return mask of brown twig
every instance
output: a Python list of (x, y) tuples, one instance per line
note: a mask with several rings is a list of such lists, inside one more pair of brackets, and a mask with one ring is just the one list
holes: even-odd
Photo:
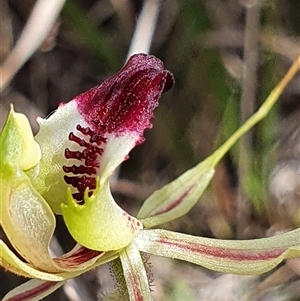
[[(243, 123), (254, 113), (257, 83), (257, 73), (256, 75), (258, 60), (258, 48), (260, 24), (259, 20), (260, 12), (260, 6), (258, 1), (251, 1), (251, 5), (246, 5), (246, 21), (244, 47), (244, 69), (242, 81), (242, 94), (240, 107), (241, 117), (241, 123)], [(251, 154), (252, 134), (249, 132), (241, 138), (240, 145), (240, 152), (238, 172), (240, 184), (239, 187), (237, 211), (237, 234), (238, 238), (242, 238), (244, 235), (244, 230), (249, 223), (250, 207), (244, 191), (243, 186), (246, 173), (249, 172)]]

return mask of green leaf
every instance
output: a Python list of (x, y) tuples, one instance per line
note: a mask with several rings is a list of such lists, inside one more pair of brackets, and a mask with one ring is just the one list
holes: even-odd
[(300, 256), (300, 227), (298, 229), (272, 237), (266, 238), (247, 240), (224, 240), (193, 236), (184, 234), (176, 233), (164, 230), (145, 230), (141, 231), (135, 242), (139, 250), (156, 255), (187, 261), (207, 268), (218, 272), (248, 275), (252, 275), (264, 273), (272, 269), (285, 259)]
[(93, 25), (92, 19), (87, 16), (82, 9), (77, 1), (72, 0), (68, 0), (65, 5), (63, 9), (62, 14), (63, 18), (67, 20), (70, 26), (72, 26), (77, 35), (86, 43), (88, 47), (92, 49), (101, 59), (102, 57), (103, 64), (112, 69), (116, 70), (121, 63), (120, 56), (115, 47), (111, 46), (109, 43), (109, 39), (105, 36), (103, 31), (94, 24)]

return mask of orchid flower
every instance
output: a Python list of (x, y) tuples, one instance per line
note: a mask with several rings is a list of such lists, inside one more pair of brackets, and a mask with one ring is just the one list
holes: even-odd
[[(133, 147), (143, 142), (143, 131), (151, 127), (150, 119), (161, 95), (173, 86), (173, 75), (165, 69), (162, 62), (153, 56), (139, 54), (131, 57), (121, 71), (103, 83), (76, 97), (70, 102), (63, 104), (47, 119), (38, 119), (40, 130), (34, 138), (27, 119), (23, 114), (13, 112), (12, 108), (0, 137), (0, 188), (1, 194), (0, 217), (1, 226), (14, 249), (14, 252), (0, 239), (0, 265), (5, 269), (19, 275), (32, 279), (8, 293), (2, 301), (25, 300), (40, 300), (64, 284), (67, 280), (108, 262), (113, 262), (121, 266), (122, 276), (117, 278), (126, 285), (127, 291), (121, 299), (131, 301), (152, 300), (143, 253), (153, 254), (187, 261), (219, 272), (243, 274), (259, 274), (269, 271), (285, 259), (300, 256), (300, 228), (274, 237), (246, 241), (210, 239), (154, 228), (183, 215), (193, 207), (213, 177), (215, 167), (236, 140), (266, 114), (273, 104), (266, 101), (264, 111), (244, 125), (215, 152), (205, 160), (150, 196), (144, 203), (136, 218), (130, 215), (117, 205), (111, 194), (109, 180), (115, 169), (125, 160)], [(57, 258), (52, 258), (49, 251), (49, 244), (55, 228), (55, 214), (62, 215), (69, 232), (77, 243), (71, 251)]]

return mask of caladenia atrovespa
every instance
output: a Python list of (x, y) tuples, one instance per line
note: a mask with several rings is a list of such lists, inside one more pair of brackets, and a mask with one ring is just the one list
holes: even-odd
[[(122, 293), (122, 300), (152, 300), (149, 284), (142, 253), (148, 253), (187, 261), (216, 271), (249, 275), (267, 272), (285, 259), (300, 256), (300, 228), (274, 237), (245, 241), (212, 239), (153, 228), (182, 216), (193, 207), (213, 177), (215, 167), (232, 145), (248, 130), (266, 115), (288, 82), (299, 69), (300, 57), (294, 64), (284, 80), (273, 91), (258, 112), (236, 131), (224, 144), (205, 160), (186, 172), (177, 179), (156, 192), (146, 200), (136, 217), (131, 216), (117, 205), (110, 192), (109, 180), (115, 169), (125, 160), (133, 147), (143, 142), (143, 131), (151, 127), (150, 119), (161, 95), (172, 87), (174, 79), (171, 73), (164, 69), (162, 62), (153, 56), (139, 54), (132, 56), (120, 72), (103, 83), (76, 97), (68, 103), (62, 105), (47, 119), (38, 119), (40, 130), (34, 138), (27, 119), (23, 114), (15, 113), (12, 108), (0, 137), (0, 185), (1, 194), (0, 219), (3, 230), (19, 256), (14, 253), (4, 242), (0, 241), (1, 266), (8, 271), (32, 279), (8, 293), (3, 300), (39, 300), (51, 293), (71, 278), (111, 261), (120, 266), (121, 276), (116, 278), (126, 286), (127, 291)], [(55, 214), (62, 215), (67, 227), (77, 244), (70, 252), (53, 259), (49, 251), (49, 244), (55, 228)]]

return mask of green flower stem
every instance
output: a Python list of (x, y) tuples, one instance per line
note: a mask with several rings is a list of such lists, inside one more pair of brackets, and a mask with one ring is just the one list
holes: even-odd
[(265, 101), (256, 113), (254, 114), (243, 124), (241, 126), (221, 147), (211, 155), (214, 156), (215, 164), (216, 165), (236, 142), (237, 140), (266, 116), (272, 108), (287, 85), (292, 79), (300, 69), (300, 54), (299, 56), (282, 79), (278, 84), (271, 92)]

